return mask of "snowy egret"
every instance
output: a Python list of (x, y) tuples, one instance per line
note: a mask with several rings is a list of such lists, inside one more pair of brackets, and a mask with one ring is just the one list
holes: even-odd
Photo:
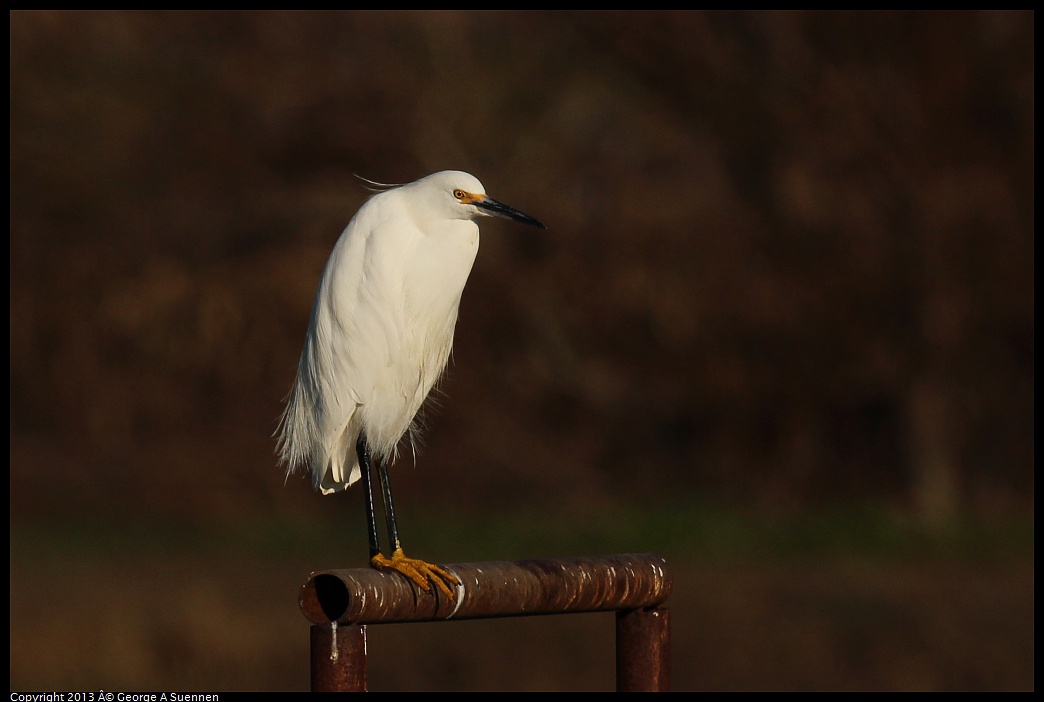
[[(443, 171), (402, 186), (389, 186), (364, 203), (336, 242), (320, 280), (294, 384), (279, 428), (278, 449), (288, 475), (304, 465), (311, 469), (313, 486), (324, 494), (343, 491), (361, 478), (364, 488), (371, 566), (402, 573), (430, 593), (432, 582), (449, 597), (458, 579), (442, 567), (405, 556), (399, 538), (387, 469), (403, 436), (414, 431), (416, 415), (444, 369), (449, 358), (460, 299), (479, 247), (478, 216), (498, 216), (546, 229), (539, 221), (487, 196), (478, 178), (460, 171)], [(377, 530), (370, 473), (374, 463), (380, 480), (392, 557), (382, 555)]]

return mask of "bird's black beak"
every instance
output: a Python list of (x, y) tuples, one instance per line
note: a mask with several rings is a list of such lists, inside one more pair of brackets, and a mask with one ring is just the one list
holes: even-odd
[(544, 224), (532, 217), (524, 213), (487, 196), (472, 203), (480, 210), (489, 215), (510, 219), (525, 224), (543, 229), (547, 228)]

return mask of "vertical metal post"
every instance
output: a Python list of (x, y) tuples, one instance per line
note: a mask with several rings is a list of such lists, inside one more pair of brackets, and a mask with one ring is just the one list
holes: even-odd
[(366, 626), (358, 625), (339, 625), (335, 628), (327, 624), (316, 624), (310, 628), (311, 690), (315, 692), (366, 692), (367, 686)]
[(666, 607), (618, 611), (616, 617), (616, 664), (617, 692), (669, 692), (671, 679), (670, 660), (671, 656), (669, 611)]

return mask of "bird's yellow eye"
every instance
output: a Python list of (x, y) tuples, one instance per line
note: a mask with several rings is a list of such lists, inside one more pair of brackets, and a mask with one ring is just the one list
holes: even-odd
[(453, 192), (454, 197), (460, 200), (464, 200), (467, 193), (460, 189), (455, 189)]

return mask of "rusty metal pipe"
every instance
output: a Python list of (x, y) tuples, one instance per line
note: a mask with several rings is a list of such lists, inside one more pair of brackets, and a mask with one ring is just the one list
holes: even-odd
[(669, 611), (666, 607), (618, 612), (616, 616), (616, 664), (617, 692), (669, 692), (671, 680), (670, 659), (671, 655)]
[(626, 554), (610, 556), (445, 565), (461, 581), (454, 600), (449, 600), (435, 588), (426, 593), (402, 575), (381, 572), (371, 568), (331, 570), (312, 573), (300, 591), (300, 605), (305, 617), (314, 624), (338, 623), (359, 625), (385, 623), (647, 609), (665, 603), (673, 585), (665, 559), (649, 554)]
[(368, 690), (367, 671), (366, 627), (354, 625), (334, 625), (329, 623), (312, 625), (310, 632), (311, 686), (312, 692), (344, 692), (348, 691), (363, 692)]

